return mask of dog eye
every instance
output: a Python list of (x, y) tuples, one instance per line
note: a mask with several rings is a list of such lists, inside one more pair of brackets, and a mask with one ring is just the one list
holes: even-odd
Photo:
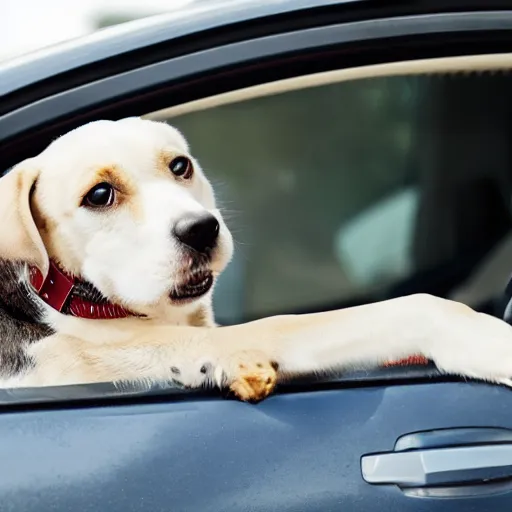
[(114, 189), (110, 184), (106, 183), (100, 183), (92, 188), (86, 195), (83, 200), (82, 203), (83, 206), (94, 207), (108, 207), (112, 205), (114, 200)]
[(180, 177), (184, 179), (188, 179), (192, 176), (193, 170), (192, 162), (186, 157), (181, 156), (175, 158), (170, 162), (169, 167), (171, 171), (175, 176)]

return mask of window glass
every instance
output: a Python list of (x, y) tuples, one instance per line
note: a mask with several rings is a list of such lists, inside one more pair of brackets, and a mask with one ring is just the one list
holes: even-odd
[[(167, 119), (183, 131), (216, 190), (225, 217), (236, 241), (235, 258), (220, 280), (215, 296), (217, 320), (224, 324), (285, 312), (306, 312), (353, 305), (419, 291), (457, 297), (478, 308), (485, 308), (504, 284), (509, 268), (493, 264), (493, 251), (499, 251), (510, 228), (509, 191), (510, 172), (508, 102), (496, 102), (496, 94), (510, 86), (509, 76), (422, 76), (379, 78), (332, 84), (248, 100)], [(478, 274), (486, 267), (489, 275), (478, 284)]]

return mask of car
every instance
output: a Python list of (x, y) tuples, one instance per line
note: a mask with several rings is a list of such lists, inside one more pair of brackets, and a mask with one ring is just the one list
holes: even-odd
[[(512, 6), (508, 0), (380, 0), (212, 0), (193, 2), (179, 11), (131, 22), (0, 64), (0, 169), (6, 173), (14, 164), (41, 151), (52, 139), (88, 121), (136, 116), (167, 120), (182, 130), (214, 183), (238, 244), (237, 254), (215, 292), (216, 315), (220, 324), (232, 324), (274, 314), (311, 312), (351, 306), (423, 291), (464, 302), (479, 311), (502, 317), (505, 303), (503, 294), (512, 266), (512, 95)], [(240, 403), (215, 391), (188, 391), (162, 386), (146, 390), (106, 383), (48, 388), (3, 390), (0, 396), (0, 499), (3, 511), (30, 512), (82, 510), (203, 512), (464, 511), (494, 512), (512, 510), (512, 392), (504, 387), (442, 375), (432, 365), (401, 365), (369, 370), (350, 370), (330, 376), (305, 376), (280, 386), (275, 394), (257, 405)]]

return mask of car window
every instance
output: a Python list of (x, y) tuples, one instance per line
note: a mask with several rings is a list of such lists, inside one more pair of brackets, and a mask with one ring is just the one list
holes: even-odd
[[(315, 311), (358, 304), (421, 291), (459, 298), (476, 308), (487, 309), (505, 284), (508, 268), (493, 263), (494, 255), (506, 241), (510, 226), (510, 163), (508, 145), (498, 143), (511, 132), (505, 109), (493, 104), (496, 88), (508, 86), (509, 76), (422, 76), (384, 77), (329, 84), (254, 98), (165, 119), (183, 131), (216, 190), (225, 217), (236, 241), (235, 257), (218, 284), (214, 299), (219, 323), (233, 323), (278, 313)], [(484, 268), (489, 275), (485, 280), (477, 276)]]

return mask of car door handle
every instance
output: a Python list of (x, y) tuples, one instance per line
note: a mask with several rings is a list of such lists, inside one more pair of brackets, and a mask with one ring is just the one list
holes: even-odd
[(361, 460), (362, 475), (365, 481), (371, 484), (387, 484), (416, 488), (438, 486), (458, 485), (512, 478), (512, 443), (511, 432), (505, 429), (454, 429), (440, 431), (414, 434), (400, 438), (397, 442), (394, 452), (371, 454), (363, 456)]
[(506, 445), (494, 445), (422, 450), (400, 453), (388, 453), (364, 456), (362, 460), (362, 469), (363, 477), (368, 483), (377, 484), (393, 484), (403, 487), (418, 487), (438, 485), (450, 485), (507, 478), (512, 476), (512, 444)]

